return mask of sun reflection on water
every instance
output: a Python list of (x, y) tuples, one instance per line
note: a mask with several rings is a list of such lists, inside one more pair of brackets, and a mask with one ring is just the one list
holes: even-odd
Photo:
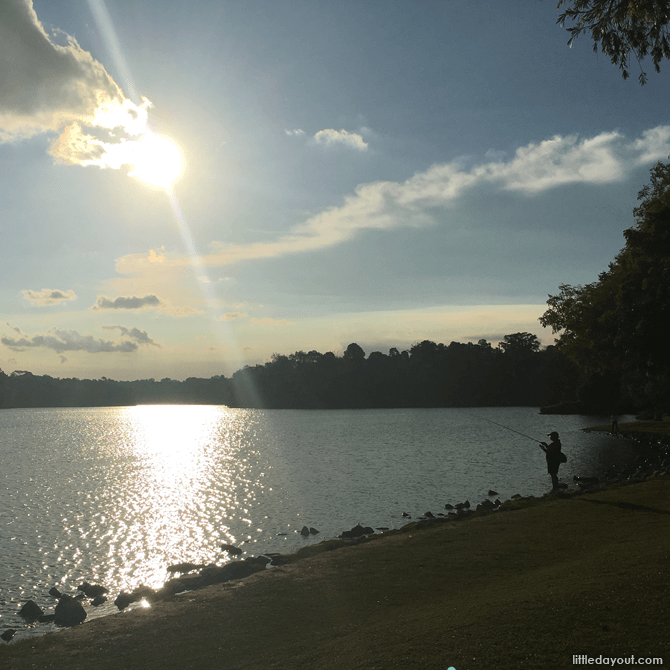
[(172, 563), (187, 561), (197, 563), (223, 563), (230, 559), (217, 549), (221, 543), (236, 543), (240, 539), (230, 532), (231, 520), (246, 517), (249, 491), (258, 485), (244, 477), (248, 459), (240, 456), (240, 438), (247, 421), (240, 422), (240, 415), (223, 407), (158, 405), (125, 408), (120, 418), (124, 425), (124, 438), (117, 444), (125, 452), (126, 470), (123, 474), (122, 517), (111, 519), (108, 533), (107, 572), (101, 579), (121, 584), (124, 589), (141, 585), (158, 587), (168, 578), (167, 567)]
[(156, 405), (152, 406), (139, 406), (126, 409), (128, 422), (132, 432), (132, 448), (137, 458), (149, 471), (156, 485), (164, 489), (178, 489), (178, 492), (186, 493), (206, 465), (205, 448), (212, 439), (221, 414), (219, 408), (208, 406), (185, 406)]

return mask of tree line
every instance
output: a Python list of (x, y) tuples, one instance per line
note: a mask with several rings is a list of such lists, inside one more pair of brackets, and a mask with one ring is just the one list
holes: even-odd
[(160, 380), (115, 381), (104, 377), (97, 380), (38, 376), (26, 371), (16, 371), (8, 375), (0, 371), (0, 407), (68, 407), (117, 406), (162, 403), (223, 404), (231, 407), (313, 409), (490, 406), (536, 406), (553, 404), (576, 397), (581, 379), (577, 367), (553, 346), (541, 348), (537, 337), (529, 332), (506, 335), (496, 348), (486, 341), (443, 344), (425, 340), (403, 351), (393, 348), (386, 354), (376, 351), (367, 354), (357, 343), (350, 344), (342, 354), (299, 351), (289, 355), (274, 354), (269, 362), (240, 369), (230, 377), (192, 378), (180, 381), (167, 378)]

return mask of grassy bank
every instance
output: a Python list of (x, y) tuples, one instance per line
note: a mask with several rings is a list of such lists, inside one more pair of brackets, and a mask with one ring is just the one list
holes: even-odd
[(409, 527), (357, 545), (315, 555), (232, 582), (185, 594), (145, 609), (101, 618), (68, 630), (0, 647), (0, 668), (11, 670), (35, 667), (65, 670), (94, 667), (100, 670), (185, 668), (212, 669), (402, 669), (468, 670), (572, 667), (572, 655), (661, 657), (670, 665), (670, 643), (668, 639), (670, 568), (670, 477), (664, 476), (625, 486), (615, 486), (590, 494), (518, 501), (509, 505), (514, 511), (489, 513), (421, 529)]
[[(638, 421), (619, 423), (618, 425), (620, 433), (633, 435), (638, 434), (644, 434), (670, 436), (670, 417), (666, 416), (662, 421)], [(587, 428), (585, 431), (590, 432), (611, 432), (611, 423), (604, 425), (600, 425)]]

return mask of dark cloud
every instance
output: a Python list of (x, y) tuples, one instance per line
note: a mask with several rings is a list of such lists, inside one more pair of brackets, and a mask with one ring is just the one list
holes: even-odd
[(113, 300), (104, 296), (98, 296), (97, 300), (92, 309), (140, 309), (157, 307), (161, 305), (160, 299), (154, 295), (148, 295), (140, 298), (135, 296), (129, 297), (119, 296)]
[(46, 288), (39, 291), (25, 290), (21, 291), (24, 297), (28, 300), (35, 306), (48, 306), (58, 304), (65, 301), (71, 301), (77, 298), (76, 294), (71, 290), (64, 291), (57, 289), (46, 289)]
[(76, 331), (69, 331), (54, 329), (45, 335), (24, 336), (17, 338), (2, 336), (0, 342), (14, 351), (21, 351), (31, 348), (45, 348), (50, 349), (59, 354), (68, 351), (84, 351), (90, 353), (132, 352), (138, 350), (138, 344), (130, 341), (113, 342), (95, 338), (89, 335), (82, 335)]
[(147, 332), (134, 328), (129, 329), (123, 326), (117, 325), (103, 325), (103, 329), (111, 330), (116, 329), (120, 331), (122, 336), (128, 337), (140, 344), (147, 344), (155, 346), (161, 346), (149, 337)]
[(56, 45), (45, 31), (36, 14), (31, 0), (1, 0), (0, 5), (0, 140), (30, 135), (49, 130), (53, 131), (74, 120), (93, 119), (101, 102), (122, 104), (123, 94), (101, 64), (79, 46), (73, 38), (66, 36), (66, 45)]

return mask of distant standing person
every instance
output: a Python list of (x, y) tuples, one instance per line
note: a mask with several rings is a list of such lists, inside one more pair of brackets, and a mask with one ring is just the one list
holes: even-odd
[(618, 416), (615, 412), (611, 417), (611, 433), (614, 435), (618, 435), (619, 430), (618, 425)]
[(552, 493), (557, 491), (559, 489), (558, 476), (559, 467), (562, 461), (561, 443), (559, 439), (559, 433), (554, 431), (548, 435), (551, 440), (549, 444), (541, 441), (540, 446), (546, 454), (547, 469), (552, 481)]

